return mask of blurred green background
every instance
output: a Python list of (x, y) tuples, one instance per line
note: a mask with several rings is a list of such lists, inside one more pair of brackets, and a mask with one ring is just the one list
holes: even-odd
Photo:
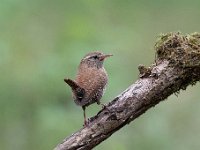
[[(82, 127), (83, 121), (82, 109), (75, 105), (71, 97), (70, 88), (66, 86), (62, 79), (66, 77), (74, 78), (80, 60), (86, 53), (96, 50), (100, 50), (106, 53), (112, 53), (114, 56), (105, 62), (105, 66), (108, 72), (110, 78), (106, 93), (102, 99), (102, 103), (107, 103), (138, 79), (138, 73), (137, 66), (140, 64), (150, 65), (154, 60), (154, 47), (156, 36), (162, 33), (173, 31), (180, 31), (183, 33), (200, 32), (200, 0), (153, 0), (149, 1), (141, 0), (73, 0), (59, 0), (55, 1), (51, 0), (0, 0), (0, 150), (48, 150), (52, 149), (67, 136)], [(200, 83), (179, 93), (178, 99), (175, 95), (169, 97), (167, 101), (161, 103), (121, 130), (95, 148), (97, 150), (107, 149), (114, 150), (129, 150), (133, 149), (142, 150), (186, 150), (190, 149), (195, 150), (200, 150), (200, 121), (199, 117), (200, 113)], [(94, 116), (101, 108), (96, 105), (92, 105), (87, 110), (87, 116)]]

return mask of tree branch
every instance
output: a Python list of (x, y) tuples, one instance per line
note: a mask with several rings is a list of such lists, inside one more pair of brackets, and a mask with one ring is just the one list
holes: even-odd
[(139, 79), (132, 85), (123, 92), (107, 105), (107, 107), (99, 111), (97, 115), (91, 118), (88, 127), (85, 127), (68, 137), (63, 140), (63, 142), (58, 145), (54, 150), (86, 150), (91, 149), (109, 137), (115, 132), (124, 126), (129, 123), (142, 114), (147, 110), (157, 104), (161, 101), (165, 100), (171, 94), (179, 92), (181, 89), (185, 90), (188, 85), (193, 85), (200, 80), (200, 34), (195, 33), (190, 35), (184, 36), (179, 33), (169, 33), (160, 36), (155, 45), (156, 54), (156, 58), (155, 63), (148, 68), (142, 65), (138, 68), (140, 72)]

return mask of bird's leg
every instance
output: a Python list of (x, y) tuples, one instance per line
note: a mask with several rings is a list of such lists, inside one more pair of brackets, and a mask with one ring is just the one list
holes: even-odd
[(100, 100), (98, 100), (97, 103), (98, 105), (102, 105), (102, 109), (106, 109), (108, 107), (106, 105), (100, 102)]
[(84, 106), (82, 106), (84, 117), (84, 126), (87, 126), (88, 124), (86, 116), (86, 112), (85, 111), (86, 107)]

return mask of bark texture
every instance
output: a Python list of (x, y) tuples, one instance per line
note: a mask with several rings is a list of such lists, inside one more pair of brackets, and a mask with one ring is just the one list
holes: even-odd
[(184, 91), (189, 84), (193, 85), (200, 80), (200, 35), (197, 33), (185, 36), (178, 33), (168, 33), (160, 36), (157, 41), (155, 46), (156, 54), (156, 58), (155, 63), (148, 67), (141, 65), (138, 68), (140, 73), (139, 75), (139, 79), (134, 83), (107, 105), (107, 107), (98, 112), (98, 114), (90, 119), (90, 122), (88, 126), (81, 129), (75, 133), (68, 137), (64, 139), (62, 143), (58, 144), (54, 150), (87, 150), (91, 149), (109, 137), (115, 132), (124, 126), (129, 123), (155, 105), (164, 100), (170, 95), (179, 92), (182, 88)]

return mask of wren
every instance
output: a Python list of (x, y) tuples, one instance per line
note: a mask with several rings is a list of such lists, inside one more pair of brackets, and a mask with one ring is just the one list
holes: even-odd
[(108, 76), (106, 71), (103, 65), (105, 59), (113, 55), (108, 55), (104, 54), (101, 52), (91, 52), (84, 56), (79, 65), (77, 74), (75, 80), (73, 80), (66, 78), (63, 80), (71, 87), (72, 91), (72, 95), (74, 100), (77, 105), (82, 106), (84, 117), (84, 124), (86, 127), (87, 123), (86, 115), (85, 111), (86, 107), (96, 102), (99, 106), (101, 104), (100, 100), (104, 93), (108, 80)]

